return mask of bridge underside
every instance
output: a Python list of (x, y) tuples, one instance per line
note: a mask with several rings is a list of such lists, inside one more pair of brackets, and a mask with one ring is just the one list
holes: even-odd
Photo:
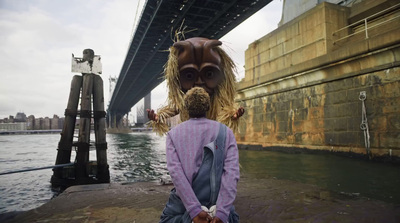
[(200, 1), (192, 0), (171, 0), (165, 1), (148, 0), (145, 6), (139, 23), (129, 48), (114, 91), (108, 109), (109, 116), (114, 116), (118, 119), (129, 112), (131, 107), (163, 81), (162, 73), (163, 67), (167, 60), (168, 52), (169, 47), (173, 44), (173, 36), (175, 31), (180, 29), (183, 23), (185, 30), (190, 32), (185, 33), (185, 38), (199, 36), (208, 38), (219, 39), (257, 11), (258, 11), (273, 0), (204, 0)]

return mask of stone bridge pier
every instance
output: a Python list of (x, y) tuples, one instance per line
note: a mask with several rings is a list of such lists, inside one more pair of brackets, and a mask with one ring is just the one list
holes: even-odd
[(246, 112), (236, 137), (239, 144), (243, 147), (253, 146), (268, 149), (280, 149), (291, 150), (300, 149), (341, 152), (353, 154), (366, 155), (370, 158), (400, 160), (400, 13), (400, 4), (394, 0), (378, 0), (376, 1), (362, 1), (349, 7), (341, 6), (325, 2), (320, 4), (249, 45), (245, 55), (245, 77), (238, 85), (237, 102), (245, 108)]
[(109, 133), (126, 132), (130, 132), (129, 127), (125, 118), (126, 113), (121, 112), (109, 111), (107, 113), (106, 119), (107, 117), (107, 132)]

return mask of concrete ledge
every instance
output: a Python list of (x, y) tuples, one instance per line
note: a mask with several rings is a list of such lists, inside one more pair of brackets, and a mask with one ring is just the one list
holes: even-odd
[[(400, 222), (400, 208), (392, 204), (360, 197), (350, 194), (336, 194), (313, 185), (308, 185), (286, 180), (249, 178), (243, 173), (238, 186), (238, 194), (234, 204), (242, 222), (389, 222)], [(120, 222), (124, 223), (141, 222), (157, 222), (167, 201), (172, 185), (164, 186), (148, 182), (123, 185), (117, 184), (87, 185), (73, 186), (54, 199), (38, 208), (22, 213), (17, 213), (2, 222)]]

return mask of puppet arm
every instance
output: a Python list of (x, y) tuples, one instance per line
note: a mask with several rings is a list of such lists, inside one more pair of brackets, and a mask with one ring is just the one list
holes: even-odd
[(178, 114), (178, 111), (167, 106), (166, 106), (159, 109), (157, 114), (152, 110), (148, 109), (147, 111), (148, 113), (148, 117), (150, 120), (148, 123), (158, 135), (162, 135), (166, 134), (169, 130), (169, 127), (167, 123), (167, 119), (172, 117)]
[(239, 122), (240, 118), (244, 113), (245, 111), (243, 107), (240, 107), (237, 109), (233, 107), (223, 107), (219, 113), (219, 114), (216, 120), (226, 125), (235, 132), (239, 131), (238, 130)]

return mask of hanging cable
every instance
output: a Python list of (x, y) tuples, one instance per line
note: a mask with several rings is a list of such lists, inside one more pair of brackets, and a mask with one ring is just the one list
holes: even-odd
[(364, 140), (367, 154), (369, 158), (370, 159), (371, 159), (370, 144), (370, 139), (368, 123), (367, 118), (365, 103), (366, 97), (366, 93), (365, 91), (361, 91), (359, 96), (359, 100), (361, 100), (362, 104), (362, 121), (360, 125), (361, 130), (363, 130), (364, 134)]
[(25, 169), (12, 171), (4, 172), (0, 173), (0, 175), (4, 175), (18, 173), (32, 171), (41, 170), (43, 169), (58, 168), (69, 166), (73, 166), (75, 164), (73, 163), (67, 163), (65, 164), (61, 164), (50, 166), (34, 168)]

